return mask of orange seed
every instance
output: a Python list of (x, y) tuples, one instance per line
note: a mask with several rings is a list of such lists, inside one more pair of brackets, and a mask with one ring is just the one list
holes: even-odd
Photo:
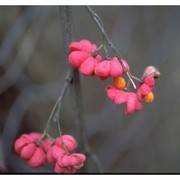
[(151, 103), (154, 99), (154, 95), (152, 91), (150, 92), (146, 95), (144, 97), (144, 101), (148, 103)]
[(126, 82), (124, 78), (120, 77), (115, 77), (114, 79), (113, 77), (113, 82), (115, 87), (119, 89), (123, 89), (126, 85)]

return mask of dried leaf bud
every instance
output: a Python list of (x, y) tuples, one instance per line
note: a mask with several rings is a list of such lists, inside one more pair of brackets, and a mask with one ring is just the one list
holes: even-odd
[(158, 78), (160, 76), (160, 72), (159, 71), (156, 67), (152, 66), (148, 66), (144, 71), (141, 79), (143, 80), (149, 76), (153, 76), (154, 78)]

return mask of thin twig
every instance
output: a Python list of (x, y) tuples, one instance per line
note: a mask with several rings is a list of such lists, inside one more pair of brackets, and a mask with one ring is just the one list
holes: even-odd
[(107, 34), (104, 28), (101, 20), (99, 16), (93, 11), (91, 7), (87, 6), (86, 7), (90, 15), (97, 25), (102, 34), (103, 34), (104, 38), (109, 46), (113, 51), (115, 55), (119, 60), (119, 61), (122, 66), (124, 71), (127, 75), (133, 85), (133, 86), (136, 90), (136, 86), (133, 80), (132, 80), (130, 72), (129, 73), (126, 67), (122, 61), (123, 58), (122, 57), (119, 51), (118, 50), (113, 44)]
[[(52, 110), (48, 120), (47, 123), (46, 127), (41, 138), (42, 139), (46, 136), (49, 130), (50, 126), (51, 123), (53, 118), (55, 117), (58, 118), (58, 122), (59, 120), (59, 114), (61, 107), (62, 100), (64, 97), (71, 82), (72, 81), (66, 80), (64, 84), (63, 88), (58, 99), (55, 104)], [(70, 78), (69, 73), (68, 71), (66, 79), (72, 78), (72, 75)]]

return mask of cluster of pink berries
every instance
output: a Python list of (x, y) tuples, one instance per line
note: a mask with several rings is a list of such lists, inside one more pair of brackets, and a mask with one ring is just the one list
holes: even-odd
[(78, 171), (83, 165), (86, 159), (86, 155), (79, 153), (73, 153), (73, 149), (77, 148), (77, 142), (73, 136), (69, 135), (64, 135), (60, 137), (58, 137), (54, 140), (47, 138), (44, 140), (41, 139), (42, 135), (41, 133), (32, 133), (28, 134), (23, 134), (15, 141), (14, 148), (16, 153), (19, 154), (22, 159), (26, 160), (29, 166), (33, 168), (35, 168), (40, 167), (44, 165), (46, 161), (52, 166), (55, 167), (55, 172), (58, 173), (74, 173)]
[(121, 104), (126, 102), (126, 114), (130, 114), (143, 108), (143, 101), (145, 98), (146, 102), (152, 102), (154, 97), (150, 95), (152, 94), (151, 90), (153, 89), (154, 85), (155, 82), (153, 77), (152, 76), (148, 76), (144, 81), (142, 84), (140, 84), (138, 88), (136, 93), (134, 92), (128, 92), (124, 90), (116, 88), (116, 87), (111, 85), (107, 86), (106, 90), (107, 92), (107, 96), (113, 101), (117, 104)]
[(155, 78), (160, 75), (159, 71), (153, 66), (149, 66), (144, 72), (143, 76), (141, 79), (141, 83), (138, 84), (138, 88), (136, 92), (127, 91), (125, 79), (121, 77), (124, 73), (130, 72), (130, 68), (127, 62), (123, 59), (121, 59), (121, 64), (117, 57), (113, 57), (112, 59), (107, 59), (103, 60), (101, 56), (98, 53), (98, 49), (96, 45), (87, 40), (82, 40), (78, 42), (71, 42), (69, 46), (70, 50), (69, 59), (69, 64), (78, 69), (80, 73), (86, 76), (90, 76), (94, 75), (99, 77), (102, 81), (110, 77), (113, 79), (114, 84), (106, 87), (107, 96), (113, 101), (117, 104), (127, 103), (126, 110), (126, 114), (130, 114), (143, 108), (143, 101), (149, 103), (154, 100), (154, 94), (152, 93), (155, 83)]
[[(102, 57), (98, 54), (96, 45), (87, 40), (82, 40), (79, 42), (74, 42), (70, 43), (69, 47), (71, 52), (69, 56), (69, 64), (73, 66), (74, 68), (78, 68), (80, 73), (86, 76), (95, 75), (99, 77), (100, 79), (104, 80), (108, 78), (109, 77), (116, 77), (121, 76), (124, 72), (124, 70), (120, 63), (116, 57), (111, 60), (102, 60)], [(130, 68), (128, 64), (125, 60), (122, 60), (122, 61), (127, 69), (129, 72), (130, 70)]]
[[(159, 71), (153, 66), (148, 66), (145, 70), (141, 79), (136, 78), (140, 81), (138, 83), (136, 92), (129, 91), (126, 86), (126, 82), (122, 75), (126, 73), (130, 76), (130, 68), (127, 62), (123, 58), (119, 61), (117, 57), (109, 58), (104, 60), (98, 53), (98, 49), (96, 45), (87, 40), (82, 40), (79, 42), (73, 42), (69, 44), (70, 51), (69, 60), (69, 64), (78, 69), (80, 73), (86, 76), (96, 76), (103, 80), (108, 79), (106, 78), (111, 77), (113, 81), (113, 85), (108, 85), (106, 88), (107, 95), (114, 103), (119, 104), (126, 103), (126, 114), (130, 114), (143, 108), (143, 101), (150, 103), (154, 100), (154, 95), (152, 91), (154, 87), (155, 83), (155, 78), (160, 75)], [(56, 173), (75, 173), (83, 166), (86, 159), (85, 155), (81, 153), (72, 153), (77, 147), (77, 141), (70, 135), (64, 135), (55, 139), (49, 138), (44, 139), (44, 135), (40, 133), (32, 133), (28, 134), (23, 134), (15, 141), (14, 148), (17, 154), (19, 154), (22, 159), (26, 160), (30, 167), (35, 168), (43, 166), (47, 162), (52, 166), (53, 166)]]

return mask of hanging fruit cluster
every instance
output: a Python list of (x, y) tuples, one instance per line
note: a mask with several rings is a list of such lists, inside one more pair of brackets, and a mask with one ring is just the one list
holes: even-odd
[(40, 133), (32, 132), (34, 133), (27, 134), (23, 134), (15, 141), (14, 148), (16, 153), (19, 154), (22, 159), (26, 160), (29, 166), (33, 168), (36, 168), (44, 166), (46, 162), (52, 166), (53, 166), (56, 173), (74, 173), (78, 171), (83, 165), (86, 159), (85, 155), (81, 153), (73, 153), (74, 149), (78, 148), (77, 147), (77, 142), (73, 136), (69, 135), (63, 135), (55, 139), (49, 138), (42, 139), (43, 135)]
[[(140, 79), (136, 77), (131, 75), (130, 71), (130, 67), (126, 60), (115, 57), (111, 58), (109, 56), (105, 59), (98, 53), (98, 49), (96, 45), (92, 43), (88, 40), (82, 40), (78, 42), (71, 42), (69, 46), (70, 52), (68, 60), (70, 65), (78, 69), (80, 73), (86, 76), (97, 76), (100, 80), (104, 80), (108, 78), (112, 78), (112, 85), (107, 85), (106, 90), (107, 96), (116, 104), (126, 103), (126, 108), (125, 113), (130, 114), (143, 108), (143, 102), (150, 103), (154, 100), (154, 96), (153, 91), (155, 84), (155, 80), (160, 74), (158, 70), (153, 66), (148, 66)], [(75, 173), (83, 166), (86, 159), (85, 155), (81, 153), (76, 153), (72, 152), (77, 148), (77, 142), (73, 136), (69, 135), (63, 135), (56, 138), (55, 139), (49, 136), (45, 129), (44, 134), (38, 133), (22, 134), (15, 142), (14, 147), (15, 151), (22, 159), (26, 160), (30, 167), (35, 168), (43, 166), (46, 162), (54, 167), (54, 171), (57, 173)], [(135, 91), (131, 91), (129, 88), (129, 83), (132, 77), (138, 81), (137, 87)], [(129, 80), (127, 83), (123, 76), (127, 73)], [(134, 81), (133, 84), (135, 86)]]
[[(112, 78), (113, 85), (108, 85), (106, 88), (107, 96), (113, 101), (118, 104), (126, 103), (126, 114), (130, 114), (143, 108), (143, 102), (151, 103), (154, 99), (154, 95), (152, 91), (153, 91), (155, 83), (155, 79), (160, 75), (159, 71), (153, 66), (148, 66), (145, 70), (141, 78), (140, 79), (135, 77), (136, 81), (138, 79), (137, 87), (135, 92), (129, 90), (129, 87), (125, 87), (130, 85), (126, 81), (122, 76), (122, 75), (126, 74), (130, 75), (130, 67), (125, 59), (119, 59), (116, 57), (111, 58), (103, 59), (102, 57), (98, 52), (97, 46), (89, 41), (84, 39), (78, 42), (71, 42), (69, 46), (70, 50), (69, 59), (69, 64), (74, 67), (78, 69), (80, 73), (86, 76), (96, 76), (103, 80), (108, 78)], [(133, 78), (135, 76), (129, 76)]]

